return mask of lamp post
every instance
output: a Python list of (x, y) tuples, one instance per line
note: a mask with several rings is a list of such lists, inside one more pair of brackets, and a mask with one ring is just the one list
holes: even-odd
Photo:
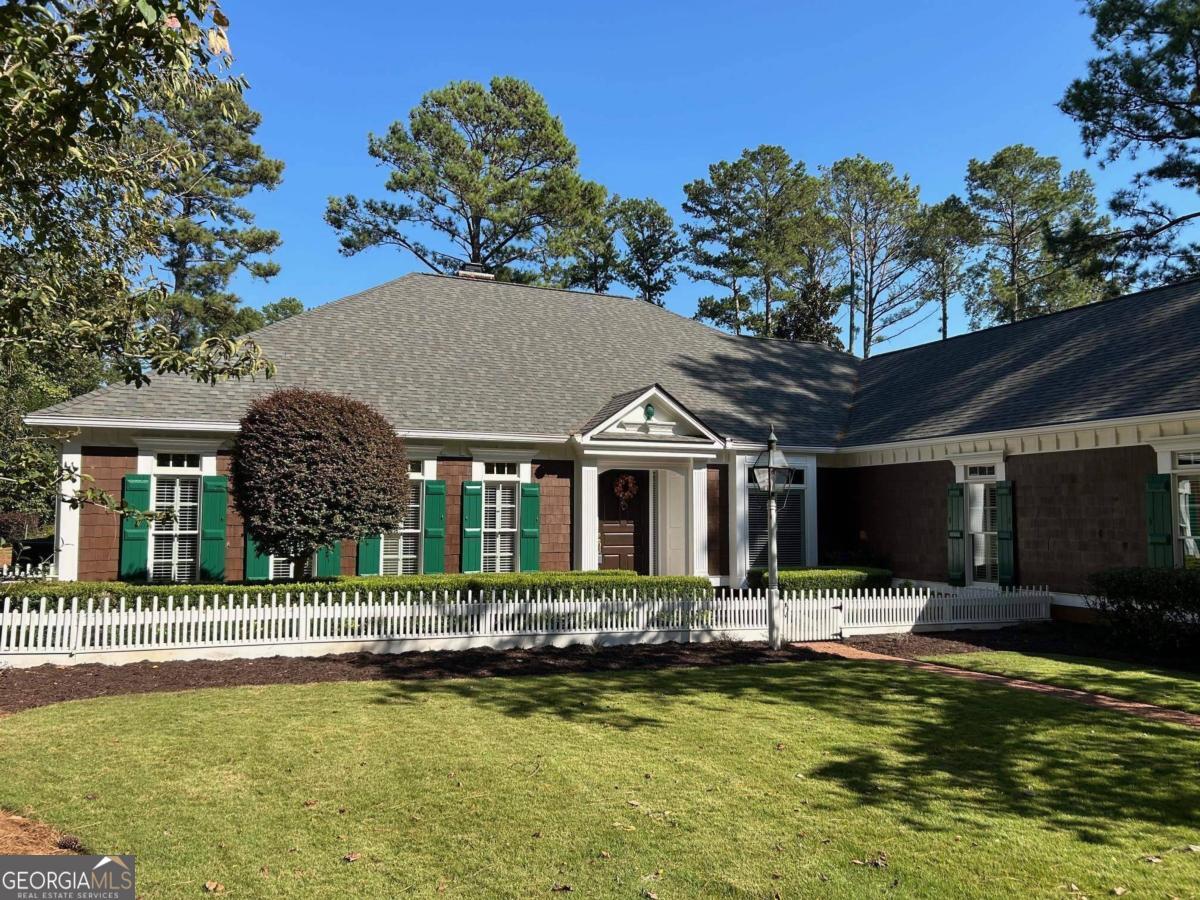
[(778, 448), (778, 441), (772, 426), (769, 436), (766, 451), (760, 454), (752, 469), (757, 486), (768, 494), (767, 524), (768, 532), (768, 613), (769, 643), (774, 650), (782, 646), (782, 608), (778, 584), (777, 517), (776, 492), (780, 483), (786, 484), (790, 478), (790, 468), (784, 455)]

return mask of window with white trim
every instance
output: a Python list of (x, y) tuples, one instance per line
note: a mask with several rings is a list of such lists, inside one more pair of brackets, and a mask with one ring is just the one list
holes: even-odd
[(1175, 455), (1175, 467), (1178, 472), (1174, 476), (1176, 556), (1176, 563), (1189, 568), (1200, 567), (1200, 471), (1200, 450), (1179, 451)]
[(420, 574), (422, 570), (421, 554), (423, 523), (424, 466), (421, 461), (410, 461), (409, 468), (410, 487), (407, 507), (403, 518), (396, 530), (381, 535), (380, 556), (380, 575)]
[(155, 459), (157, 468), (181, 469), (199, 469), (201, 464), (199, 453), (157, 453)]
[(164, 519), (155, 519), (152, 526), (151, 579), (157, 581), (187, 582), (196, 580), (199, 547), (200, 481), (199, 476), (172, 476), (156, 475), (154, 479), (154, 496), (153, 511), (157, 513), (168, 512), (169, 516)]
[(514, 477), (519, 476), (519, 464), (516, 462), (485, 462), (484, 467), (484, 471), (485, 477), (507, 476)]
[(482, 572), (515, 572), (517, 567), (517, 539), (519, 482), (513, 481), (485, 481), (483, 488), (482, 556)]
[[(293, 580), (294, 563), (287, 558), (271, 555), (269, 559), (269, 580), (278, 581)], [(299, 577), (307, 579), (312, 577), (315, 570), (315, 556), (304, 560), (303, 570)]]
[(968, 480), (981, 479), (979, 480), (995, 479), (996, 475), (996, 467), (993, 463), (988, 465), (968, 465), (966, 468), (966, 476)]
[(975, 481), (967, 483), (968, 522), (971, 556), (971, 582), (992, 583), (998, 582), (998, 539), (997, 532), (998, 512), (996, 481)]

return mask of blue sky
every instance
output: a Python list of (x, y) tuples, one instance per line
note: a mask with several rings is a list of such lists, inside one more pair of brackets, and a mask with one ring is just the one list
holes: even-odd
[[(679, 217), (683, 183), (704, 175), (708, 164), (762, 143), (778, 143), (813, 169), (859, 151), (911, 175), (929, 202), (960, 191), (968, 158), (986, 158), (1008, 143), (1023, 142), (1094, 174), (1102, 200), (1128, 180), (1128, 165), (1102, 171), (1084, 158), (1076, 127), (1054, 104), (1091, 55), (1090, 22), (1072, 0), (856, 2), (733, 3), (693, 2), (520, 3), (516, 4), (362, 2), (331, 4), (225, 1), (236, 67), (251, 82), (247, 100), (265, 116), (258, 140), (286, 165), (282, 187), (249, 200), (260, 224), (282, 232), (281, 274), (268, 283), (239, 280), (237, 290), (254, 307), (291, 294), (311, 307), (423, 267), (394, 248), (379, 248), (345, 259), (322, 215), (329, 195), (383, 196), (384, 172), (366, 155), (366, 136), (404, 117), (427, 91), (455, 80), (510, 74), (531, 82), (545, 97), (579, 150), (582, 173), (624, 196), (653, 196)], [(689, 316), (704, 288), (683, 278), (668, 297), (668, 307)], [(933, 318), (880, 350), (894, 349), (937, 337)], [(953, 334), (967, 329), (961, 309), (950, 321)]]

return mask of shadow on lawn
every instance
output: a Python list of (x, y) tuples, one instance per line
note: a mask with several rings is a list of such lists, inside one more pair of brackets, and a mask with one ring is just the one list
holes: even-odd
[(762, 714), (795, 731), (780, 738), (803, 742), (805, 708), (882, 732), (881, 744), (850, 743), (823, 748), (827, 760), (806, 775), (837, 783), (865, 807), (894, 807), (916, 828), (927, 828), (931, 819), (977, 818), (979, 807), (1044, 820), (1050, 827), (1070, 830), (1086, 841), (1103, 842), (1114, 823), (1134, 820), (1161, 826), (1200, 826), (1200, 740), (1184, 729), (1099, 711), (1069, 702), (900, 668), (891, 664), (834, 662), (622, 673), (594, 673), (583, 676), (395, 683), (379, 703), (406, 703), (420, 696), (451, 695), (516, 718), (543, 716), (634, 731), (667, 727), (671, 720), (700, 710), (713, 715), (729, 715), (727, 700), (742, 700), (765, 706)]

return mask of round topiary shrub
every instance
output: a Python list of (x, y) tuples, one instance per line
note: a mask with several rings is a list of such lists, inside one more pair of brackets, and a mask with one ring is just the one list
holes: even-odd
[(299, 389), (283, 389), (254, 402), (242, 419), (232, 454), (232, 484), (236, 506), (260, 551), (301, 563), (318, 550), (348, 540), (393, 530), (403, 517), (408, 500), (409, 480), (405, 446), (388, 421), (367, 404), (331, 393)]

